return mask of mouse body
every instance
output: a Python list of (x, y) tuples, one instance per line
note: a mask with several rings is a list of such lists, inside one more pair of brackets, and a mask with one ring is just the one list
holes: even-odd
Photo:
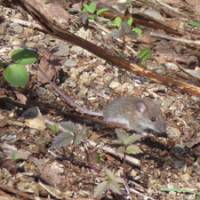
[(103, 116), (105, 121), (116, 123), (120, 123), (126, 126), (128, 129), (133, 130), (137, 132), (142, 132), (146, 130), (152, 130), (158, 133), (165, 133), (166, 131), (166, 125), (165, 120), (162, 114), (160, 107), (156, 102), (149, 98), (143, 98), (132, 96), (128, 96), (126, 97), (120, 97), (112, 101), (106, 105), (103, 111)]

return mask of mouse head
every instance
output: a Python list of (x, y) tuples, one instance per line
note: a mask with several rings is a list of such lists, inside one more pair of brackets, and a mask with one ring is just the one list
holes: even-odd
[(141, 120), (140, 121), (140, 126), (142, 130), (146, 130), (149, 129), (161, 134), (166, 132), (166, 125), (165, 120), (160, 109), (160, 105), (156, 103), (149, 98), (144, 98), (143, 100), (139, 100), (136, 104), (136, 108), (138, 112), (138, 114)]

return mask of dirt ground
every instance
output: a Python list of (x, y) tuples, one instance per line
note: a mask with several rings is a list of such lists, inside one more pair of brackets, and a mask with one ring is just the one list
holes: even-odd
[[(49, 56), (49, 66), (37, 62), (36, 64), (27, 66), (30, 75), (30, 79), (27, 87), (22, 89), (12, 87), (3, 79), (3, 68), (0, 69), (0, 195), (0, 200), (31, 199), (124, 199), (187, 200), (200, 199), (200, 100), (199, 95), (183, 92), (180, 88), (156, 82), (113, 65), (108, 62), (81, 48), (34, 29), (32, 25), (26, 26), (20, 22), (28, 22), (37, 23), (30, 15), (18, 8), (10, 8), (3, 6), (0, 1), (0, 15), (6, 19), (0, 24), (0, 60), (9, 63), (12, 50), (19, 48), (28, 48), (36, 50), (40, 56)], [(62, 4), (71, 17), (71, 23), (69, 31), (95, 44), (112, 52), (118, 53), (131, 62), (136, 63), (143, 68), (157, 73), (164, 77), (168, 77), (199, 86), (200, 74), (200, 27), (190, 26), (191, 22), (200, 20), (200, 2), (193, 0), (140, 1), (132, 1), (127, 7), (133, 12), (140, 12), (168, 25), (169, 28), (180, 30), (181, 36), (169, 33), (161, 28), (149, 27), (142, 25), (137, 25), (142, 31), (141, 37), (134, 33), (125, 34), (123, 28), (121, 31), (108, 25), (109, 20), (99, 16), (92, 22), (89, 22), (88, 27), (84, 27), (80, 1), (67, 1)], [(117, 156), (116, 130), (108, 127), (83, 116), (69, 108), (48, 82), (39, 74), (38, 65), (40, 65), (53, 82), (78, 105), (96, 111), (102, 111), (103, 107), (114, 98), (130, 95), (144, 97), (149, 97), (159, 103), (167, 124), (167, 137), (161, 137), (151, 132), (135, 143), (140, 152), (135, 155), (127, 155), (128, 158), (135, 158), (135, 161), (131, 162)], [(102, 182), (110, 180), (112, 186), (95, 198), (94, 193)], [(120, 1), (101, 1), (110, 5), (124, 13), (128, 3), (120, 3)], [(141, 63), (137, 53), (146, 48), (150, 49), (151, 55), (149, 59)], [(116, 155), (114, 155), (104, 148), (105, 146), (115, 151)], [(80, 12), (71, 12), (75, 8)], [(116, 177), (121, 177), (118, 183)], [(165, 38), (159, 36), (165, 34)], [(74, 133), (73, 137), (68, 133)], [(110, 176), (114, 176), (113, 180)]]

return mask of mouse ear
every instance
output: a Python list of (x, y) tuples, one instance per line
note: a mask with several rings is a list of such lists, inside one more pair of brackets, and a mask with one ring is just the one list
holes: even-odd
[(144, 102), (140, 101), (138, 103), (137, 101), (136, 107), (138, 111), (142, 113), (146, 111), (147, 107)]

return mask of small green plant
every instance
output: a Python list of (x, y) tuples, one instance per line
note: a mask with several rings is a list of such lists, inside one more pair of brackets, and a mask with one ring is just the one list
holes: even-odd
[(133, 22), (133, 18), (131, 17), (127, 20), (127, 24), (130, 26), (132, 26)]
[(94, 20), (96, 17), (101, 15), (105, 12), (109, 11), (109, 8), (103, 8), (97, 9), (96, 4), (98, 3), (94, 2), (90, 2), (92, 3), (84, 4), (83, 5), (83, 12), (87, 13), (88, 15), (89, 13), (89, 19)]
[(135, 27), (131, 30), (135, 33), (136, 33), (137, 36), (141, 37), (143, 33), (142, 29), (138, 27)]
[(121, 17), (116, 17), (112, 22), (112, 26), (117, 28), (120, 29), (122, 22), (122, 21)]
[(58, 124), (54, 123), (56, 124), (50, 124), (47, 126), (51, 131), (54, 135), (55, 134), (59, 133), (60, 130)]
[[(129, 32), (131, 32), (131, 31), (135, 33), (136, 35), (140, 37), (140, 35), (141, 37), (143, 33), (141, 28), (137, 27), (135, 27), (131, 29), (132, 26), (134, 21), (132, 17), (128, 17), (130, 18), (126, 21), (125, 22), (127, 23), (130, 30)], [(126, 27), (127, 26), (122, 26), (123, 21), (124, 22), (121, 17), (116, 17), (112, 22), (112, 24), (111, 25), (116, 28), (119, 29), (125, 29)], [(122, 32), (126, 33), (128, 31), (122, 30)]]
[(70, 121), (65, 121), (67, 122), (63, 122), (58, 125), (58, 127), (60, 134), (57, 135), (54, 139), (52, 144), (50, 148), (52, 149), (57, 148), (66, 147), (70, 145), (72, 145), (75, 147), (80, 145), (85, 139), (86, 138), (88, 129), (86, 127), (82, 128), (79, 127), (79, 125), (75, 124), (74, 123)]
[(109, 11), (109, 8), (100, 8), (102, 9), (98, 9), (96, 12), (97, 16), (99, 16), (108, 11)]
[(139, 60), (139, 62), (143, 64), (144, 63), (149, 59), (151, 58), (151, 50), (149, 48), (145, 48), (141, 50), (140, 50), (137, 55), (137, 57)]
[(84, 4), (83, 5), (83, 11), (89, 14), (94, 14), (96, 10), (96, 2), (90, 2), (92, 3)]
[(192, 20), (188, 22), (188, 26), (189, 25), (193, 28), (200, 28), (200, 21), (196, 21)]
[(126, 131), (119, 129), (116, 130), (117, 138), (118, 138), (117, 143), (121, 146), (118, 148), (118, 152), (119, 151), (125, 154), (130, 154), (134, 155), (137, 154), (142, 153), (142, 151), (139, 147), (138, 145), (134, 144), (135, 143), (141, 139), (141, 136), (136, 134), (129, 135)]
[(1, 67), (5, 68), (4, 69), (3, 72), (3, 76), (6, 81), (12, 86), (15, 87), (19, 87), (24, 88), (27, 84), (29, 80), (29, 74), (27, 70), (25, 65), (34, 63), (37, 61), (38, 57), (37, 53), (35, 51), (28, 49), (21, 48), (14, 50), (11, 54), (12, 64), (6, 64), (2, 62)]
[(112, 191), (112, 192), (117, 194), (121, 194), (121, 188), (123, 183), (124, 185), (124, 180), (115, 174), (111, 170), (107, 169), (105, 169), (104, 172), (105, 180), (97, 185), (97, 186), (94, 191), (94, 194), (95, 198), (99, 198), (105, 195), (108, 190)]
[[(88, 15), (89, 13), (89, 17), (87, 17), (91, 20), (96, 20), (94, 19), (98, 16), (100, 16), (105, 12), (109, 11), (109, 8), (103, 8), (97, 9), (97, 4), (94, 0), (93, 2), (87, 4), (83, 4), (83, 12), (87, 13)], [(110, 23), (108, 24), (118, 29), (123, 28), (122, 25), (123, 20), (122, 19), (122, 18), (118, 16)], [(137, 27), (133, 28), (132, 30), (137, 36), (141, 36), (142, 35), (142, 31), (141, 28)], [(129, 19), (127, 21), (128, 26), (131, 27), (133, 23), (133, 21), (134, 21), (132, 17), (129, 17)]]

